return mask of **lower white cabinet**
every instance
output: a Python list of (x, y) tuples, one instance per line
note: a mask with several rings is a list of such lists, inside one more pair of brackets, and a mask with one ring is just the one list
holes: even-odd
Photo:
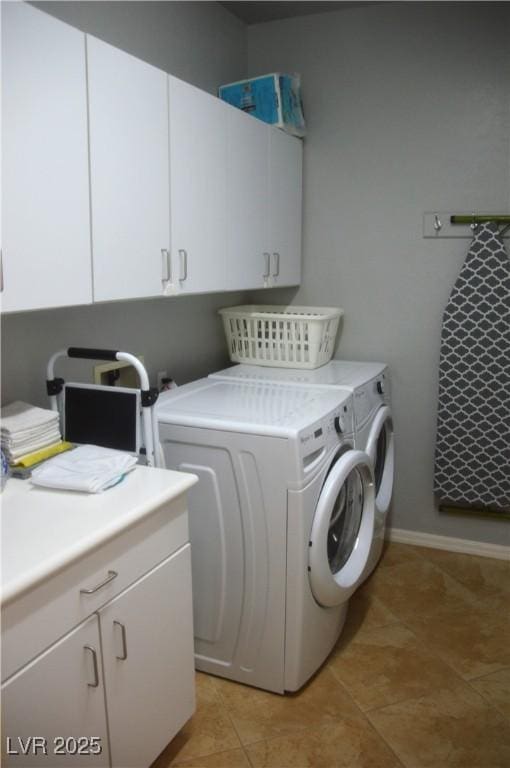
[(115, 768), (138, 768), (149, 765), (194, 712), (194, 672), (191, 591), (191, 572), (190, 549), (188, 544), (184, 549), (175, 554), (116, 598), (99, 612), (112, 763)]
[[(106, 544), (103, 551), (90, 556), (93, 563), (103, 562), (99, 579), (91, 573), (81, 588), (75, 589), (82, 605), (89, 605), (90, 615), (39, 654), (16, 669), (2, 684), (2, 765), (11, 768), (78, 766), (125, 768), (147, 768), (193, 714), (195, 706), (190, 544), (173, 546), (167, 537), (172, 523), (175, 539), (187, 535), (186, 513), (176, 511), (174, 518), (158, 529), (156, 517), (126, 536), (137, 542), (117, 558), (114, 543)], [(43, 588), (49, 602), (25, 629), (41, 637), (41, 627), (49, 621), (53, 605), (60, 600), (63, 571)], [(172, 553), (138, 578), (135, 574), (150, 550), (154, 551), (164, 541)], [(12, 603), (12, 613), (22, 622), (25, 611), (22, 597), (17, 605)], [(130, 569), (134, 581), (126, 586), (123, 573)], [(11, 631), (11, 616), (5, 613), (7, 632)], [(8, 648), (5, 660), (8, 669), (13, 650)], [(54, 635), (58, 638), (58, 622), (54, 622)], [(73, 570), (69, 569), (69, 583), (74, 579)]]
[[(30, 766), (110, 766), (106, 723), (103, 678), (101, 670), (99, 627), (95, 614), (60, 640), (2, 685), (2, 765), (26, 768)], [(80, 736), (88, 740), (80, 743)]]

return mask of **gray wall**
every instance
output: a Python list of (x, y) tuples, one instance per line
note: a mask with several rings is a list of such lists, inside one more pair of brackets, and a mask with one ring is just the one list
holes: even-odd
[(387, 361), (393, 374), (397, 470), (392, 522), (395, 527), (489, 542), (510, 542), (509, 522), (440, 515), (434, 508), (432, 485), (440, 327), (443, 310), (469, 241), (422, 239), (422, 213), (430, 210), (505, 211), (510, 201), (509, 93), (510, 71), (510, 6), (487, 4), (396, 3), (365, 7), (249, 27), (248, 58), (250, 76), (273, 71), (299, 71), (302, 75), (304, 105), (308, 128), (304, 159), (304, 279), (294, 303), (343, 306), (346, 315), (337, 358)]
[[(5, 403), (18, 398), (47, 408), (45, 385), (47, 361), (54, 352), (71, 345), (117, 349), (142, 355), (152, 381), (156, 384), (156, 372), (166, 370), (179, 384), (195, 379), (229, 364), (221, 321), (217, 314), (217, 308), (240, 303), (241, 296), (237, 294), (212, 295), (98, 304), (93, 306), (37, 311), (4, 316), (2, 323), (2, 398)], [(69, 380), (93, 381), (93, 361), (69, 361), (58, 362), (56, 373)]]
[[(238, 294), (199, 297), (159, 299), (148, 301), (122, 302), (93, 306), (6, 315), (2, 321), (2, 402), (20, 399), (44, 406), (47, 402), (44, 386), (47, 359), (54, 352), (69, 345), (102, 346), (143, 354), (151, 377), (155, 381), (156, 372), (165, 369), (180, 383), (196, 378), (228, 363), (221, 322), (216, 311), (218, 307), (240, 303), (242, 296)], [(92, 34), (206, 90), (215, 91), (218, 84), (244, 77), (246, 47), (245, 26), (214, 2), (41, 2), (34, 5), (87, 32)], [(68, 363), (60, 369), (67, 377), (82, 376), (83, 380), (92, 379), (92, 363)]]
[(245, 76), (246, 52), (246, 29), (243, 23), (215, 2), (143, 1), (116, 1), (102, 0), (98, 2), (35, 2), (31, 3), (66, 22), (199, 87), (214, 93), (219, 85)]

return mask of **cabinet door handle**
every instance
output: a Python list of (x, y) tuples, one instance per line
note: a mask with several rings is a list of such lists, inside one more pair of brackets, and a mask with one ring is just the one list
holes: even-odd
[(181, 282), (186, 280), (188, 276), (187, 255), (187, 251), (184, 249), (179, 249), (178, 253), (180, 258), (180, 275), (179, 279)]
[(99, 675), (98, 668), (97, 653), (95, 648), (90, 645), (85, 645), (84, 649), (91, 652), (93, 661), (94, 681), (93, 683), (86, 683), (90, 687), (99, 687)]
[(80, 593), (89, 595), (94, 593), (115, 579), (118, 575), (118, 573), (112, 570), (109, 570), (106, 579), (94, 587), (89, 589), (80, 589)]
[(274, 263), (273, 276), (275, 277), (279, 276), (280, 272), (280, 255), (277, 251), (273, 253)]
[(162, 283), (171, 282), (171, 267), (170, 254), (168, 249), (161, 249), (162, 263)]
[(265, 269), (263, 274), (263, 278), (269, 278), (270, 274), (270, 255), (268, 252), (264, 252), (265, 265)]
[(4, 250), (0, 249), (0, 292), (3, 292), (4, 288), (4, 283), (3, 264), (3, 251)]
[(113, 624), (120, 627), (123, 647), (123, 656), (116, 655), (116, 658), (120, 660), (126, 660), (128, 656), (127, 649), (126, 634), (126, 630), (125, 625), (118, 621), (114, 619)]

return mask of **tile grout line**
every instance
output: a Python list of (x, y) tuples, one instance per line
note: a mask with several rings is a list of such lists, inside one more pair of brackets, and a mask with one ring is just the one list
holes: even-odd
[(498, 670), (494, 670), (491, 672), (485, 673), (481, 675), (473, 677), (468, 679), (467, 682), (475, 682), (491, 675), (506, 671), (510, 671), (510, 666), (507, 665)]
[[(418, 556), (436, 568), (453, 581), (464, 590), (468, 592), (470, 596), (474, 598), (477, 604), (479, 601), (476, 594), (471, 587), (468, 586), (454, 575), (448, 571), (445, 567), (439, 564), (432, 559), (428, 557), (423, 553), (419, 552)], [(444, 552), (445, 556), (452, 555), (461, 555), (465, 557), (480, 557), (478, 556), (467, 553), (451, 552), (440, 550)], [(433, 551), (438, 551), (433, 548), (429, 548)], [(418, 548), (420, 545), (414, 545)], [(498, 559), (497, 562), (503, 562)], [(488, 558), (489, 560), (494, 558)]]
[(400, 758), (392, 747), (383, 736), (375, 727), (368, 717), (366, 713), (364, 712), (353, 698), (341, 680), (337, 676), (333, 668), (329, 667), (335, 680), (353, 703), (356, 708), (360, 713), (364, 721), (369, 727), (384, 743), (395, 757), (398, 763), (405, 768), (413, 768), (410, 766), (406, 766), (404, 762)]
[(217, 691), (220, 701), (225, 710), (240, 744), (240, 747), (250, 766), (254, 767), (249, 755), (245, 747), (245, 745), (239, 733), (227, 703), (223, 697), (221, 690), (218, 687)]
[(465, 681), (469, 686), (473, 692), (477, 694), (487, 704), (489, 708), (494, 710), (500, 714), (504, 719), (510, 723), (510, 715), (500, 709), (494, 702), (489, 699), (480, 691), (475, 688), (472, 683), (494, 674), (504, 671), (510, 670), (509, 666), (504, 668), (479, 677), (470, 679)]
[(398, 763), (405, 768), (413, 768), (415, 766), (407, 765), (401, 757), (397, 754), (395, 750), (382, 733), (377, 729), (375, 725), (369, 718), (365, 716), (366, 721), (368, 725), (373, 731), (384, 743), (390, 751), (395, 757)]
[[(252, 746), (282, 740), (290, 740), (298, 739), (304, 736), (315, 736), (330, 729), (332, 724), (326, 723), (319, 726), (282, 734), (259, 740), (252, 742), (247, 746)], [(362, 720), (378, 738), (382, 740), (402, 768), (416, 768), (413, 766), (407, 766), (397, 754), (391, 746), (375, 727), (367, 717), (363, 716), (362, 718), (356, 718)], [(357, 719), (346, 717), (339, 720), (347, 721)], [(250, 765), (254, 768), (256, 768), (254, 764), (247, 755)]]

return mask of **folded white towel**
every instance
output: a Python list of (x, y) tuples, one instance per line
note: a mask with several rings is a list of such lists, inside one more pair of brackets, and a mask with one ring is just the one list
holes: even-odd
[(51, 488), (92, 493), (98, 493), (119, 482), (125, 474), (133, 469), (137, 463), (137, 458), (127, 453), (115, 450), (92, 445), (84, 445), (75, 449), (51, 458), (32, 472), (31, 478), (32, 484)]
[(2, 407), (1, 412), (2, 423), (1, 428), (2, 434), (13, 434), (52, 424), (58, 422), (59, 416), (57, 412), (47, 409), (40, 408), (21, 401), (16, 401), (6, 406)]
[(14, 433), (9, 433), (1, 432), (1, 438), (2, 444), (10, 445), (23, 443), (24, 442), (29, 442), (45, 435), (50, 432), (59, 431), (59, 425), (57, 421), (51, 424), (42, 426), (37, 428)]
[(11, 462), (21, 457), (39, 450), (43, 448), (56, 443), (61, 440), (60, 430), (57, 430), (42, 438), (10, 447), (3, 444), (1, 445), (6, 455)]

